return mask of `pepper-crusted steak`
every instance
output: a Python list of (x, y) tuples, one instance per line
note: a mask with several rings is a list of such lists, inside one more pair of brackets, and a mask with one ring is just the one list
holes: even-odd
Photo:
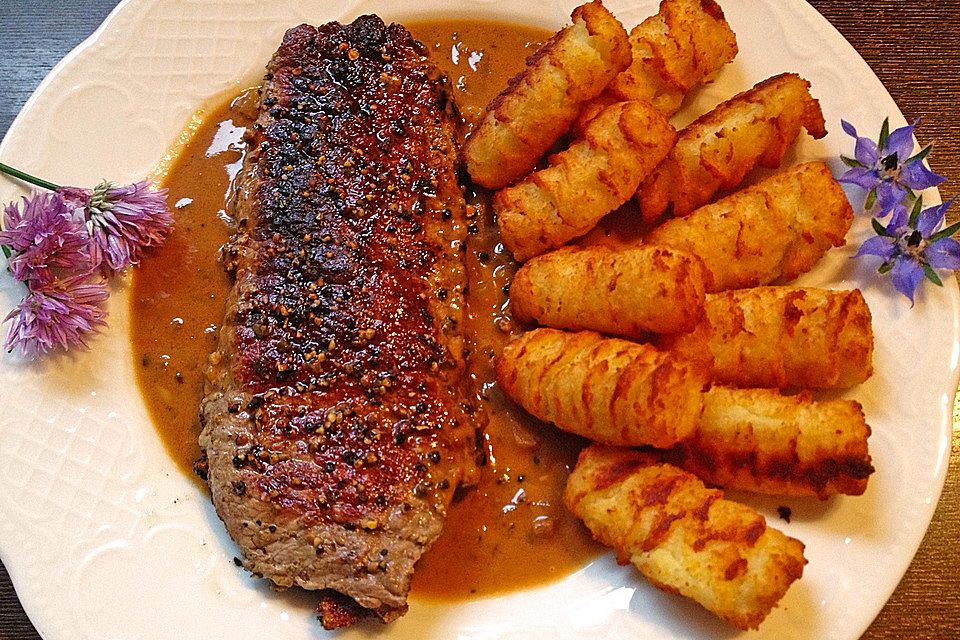
[(342, 626), (371, 611), (387, 622), (403, 614), (414, 564), (439, 534), (446, 508), (456, 487), (474, 476), (474, 431), (461, 389), (463, 342), (460, 333), (465, 275), (460, 248), (464, 240), (465, 202), (456, 177), (455, 127), (443, 78), (427, 58), (425, 49), (400, 25), (387, 26), (376, 16), (365, 16), (348, 25), (300, 26), (289, 30), (267, 69), (258, 119), (247, 134), (248, 149), (237, 201), (238, 233), (223, 253), (236, 277), (200, 412), (205, 426), (199, 441), (207, 459), (207, 475), (216, 509), (242, 551), (244, 566), (280, 586), (323, 590), (319, 610), (325, 627)]

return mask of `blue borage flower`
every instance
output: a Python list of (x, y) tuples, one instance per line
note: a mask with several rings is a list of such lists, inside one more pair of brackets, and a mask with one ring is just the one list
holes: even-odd
[[(913, 306), (916, 289), (925, 278), (939, 286), (943, 284), (935, 269), (960, 269), (960, 242), (950, 237), (960, 228), (960, 222), (938, 231), (952, 201), (924, 209), (919, 191), (942, 184), (946, 179), (927, 168), (923, 163), (933, 145), (928, 145), (914, 155), (913, 130), (919, 121), (889, 132), (889, 119), (884, 119), (878, 141), (859, 136), (854, 126), (841, 119), (842, 128), (856, 140), (854, 158), (839, 156), (850, 168), (837, 180), (858, 186), (868, 192), (863, 207), (874, 214), (870, 221), (877, 236), (866, 239), (854, 257), (877, 256), (883, 260), (877, 272), (890, 275), (894, 288), (909, 299)], [(886, 225), (877, 220), (893, 213)]]
[(895, 205), (891, 218), (885, 227), (875, 218), (871, 219), (877, 235), (864, 242), (855, 257), (868, 256), (877, 256), (884, 259), (878, 270), (881, 274), (890, 272), (893, 286), (913, 303), (916, 288), (925, 278), (942, 287), (942, 282), (934, 269), (960, 269), (960, 243), (951, 237), (960, 227), (960, 222), (938, 231), (953, 200), (922, 210), (922, 201), (917, 198), (909, 215), (906, 207), (901, 204)]
[(9, 352), (18, 349), (27, 356), (42, 355), (52, 350), (86, 345), (86, 338), (105, 326), (103, 306), (108, 296), (106, 280), (139, 261), (146, 247), (161, 245), (172, 226), (173, 219), (166, 205), (166, 189), (155, 190), (150, 182), (142, 181), (121, 188), (104, 181), (91, 190), (73, 187), (61, 187), (0, 163), (0, 171), (50, 191), (36, 191), (22, 200), (22, 209), (14, 202), (5, 208), (0, 233), (0, 247), (7, 259), (10, 273), (27, 287), (27, 296), (2, 321), (11, 323), (4, 345)]
[(877, 206), (877, 215), (884, 217), (907, 196), (924, 189), (943, 183), (947, 179), (928, 169), (923, 162), (933, 145), (925, 146), (918, 154), (913, 154), (914, 145), (913, 130), (919, 120), (890, 132), (888, 117), (883, 123), (878, 141), (859, 136), (854, 126), (841, 119), (842, 129), (856, 140), (854, 158), (841, 156), (842, 160), (851, 168), (837, 180), (844, 183), (855, 184), (868, 192), (864, 207), (868, 211)]

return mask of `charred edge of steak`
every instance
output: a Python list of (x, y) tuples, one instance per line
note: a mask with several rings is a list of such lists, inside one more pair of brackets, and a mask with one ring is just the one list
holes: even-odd
[(326, 630), (334, 630), (353, 625), (363, 620), (374, 618), (385, 624), (394, 620), (406, 613), (407, 608), (393, 609), (388, 608), (374, 609), (366, 609), (350, 597), (336, 591), (329, 589), (319, 592), (319, 600), (317, 608), (318, 619)]
[(361, 620), (372, 615), (372, 610), (364, 608), (351, 598), (333, 590), (325, 590), (320, 593), (317, 607), (318, 619), (326, 630), (334, 630), (354, 625)]
[(193, 465), (193, 469), (196, 475), (205, 482), (208, 480), (209, 470), (209, 463), (206, 451), (202, 449), (200, 455)]

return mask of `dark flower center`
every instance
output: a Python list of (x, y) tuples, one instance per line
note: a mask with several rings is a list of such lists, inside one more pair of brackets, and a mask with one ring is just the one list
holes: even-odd
[(881, 159), (881, 163), (885, 171), (892, 171), (896, 169), (898, 165), (898, 157), (897, 153), (893, 153)]
[(918, 230), (914, 230), (908, 238), (907, 243), (908, 247), (915, 247), (919, 246), (922, 239), (922, 233)]

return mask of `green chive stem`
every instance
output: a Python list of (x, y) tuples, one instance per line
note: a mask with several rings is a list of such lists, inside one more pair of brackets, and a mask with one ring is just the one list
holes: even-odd
[(59, 186), (50, 182), (36, 177), (2, 163), (0, 163), (0, 172), (14, 177), (30, 184), (52, 191), (58, 190)]

